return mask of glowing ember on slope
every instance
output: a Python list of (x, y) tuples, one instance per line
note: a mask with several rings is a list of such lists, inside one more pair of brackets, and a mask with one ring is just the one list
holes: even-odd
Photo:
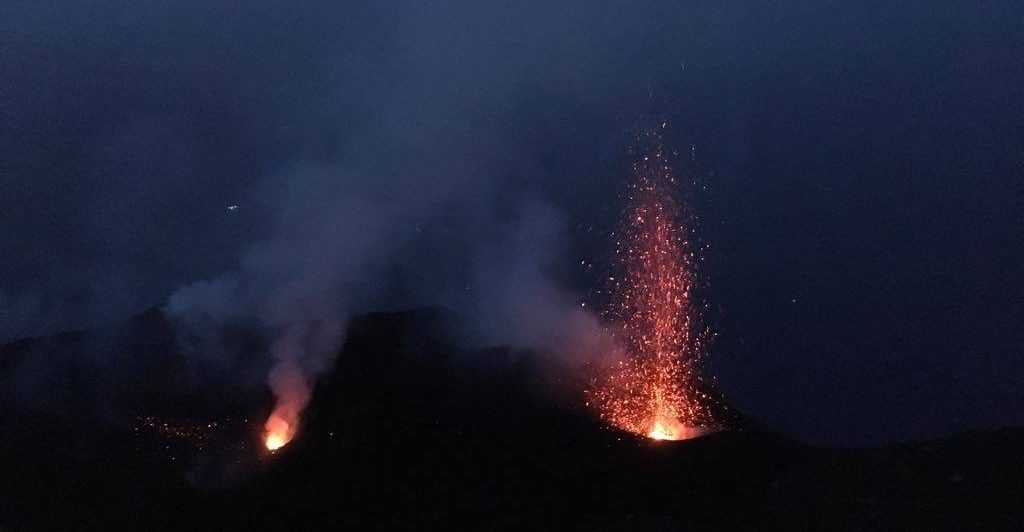
[(147, 434), (155, 436), (163, 440), (182, 442), (197, 450), (203, 450), (211, 446), (214, 442), (223, 439), (223, 433), (236, 421), (229, 419), (220, 421), (198, 422), (185, 420), (181, 421), (167, 421), (152, 415), (136, 417), (134, 430), (135, 434)]
[(626, 358), (596, 381), (588, 393), (590, 403), (596, 406), (602, 419), (617, 427), (658, 440), (677, 440), (695, 437), (708, 432), (703, 428), (716, 424), (708, 406), (709, 398), (700, 391), (699, 362), (704, 353), (706, 332), (700, 328), (694, 302), (695, 260), (683, 205), (674, 198), (678, 185), (659, 134), (649, 134), (640, 139), (651, 147), (633, 166), (634, 179), (628, 189), (628, 203), (623, 223), (616, 242), (616, 265), (620, 275), (608, 278), (613, 301), (605, 316), (626, 349)]

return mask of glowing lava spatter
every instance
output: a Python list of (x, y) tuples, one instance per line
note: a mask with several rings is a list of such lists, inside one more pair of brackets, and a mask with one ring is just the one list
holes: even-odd
[(622, 228), (617, 235), (616, 250), (617, 275), (608, 278), (613, 301), (605, 315), (627, 351), (626, 357), (594, 383), (587, 396), (603, 419), (614, 426), (655, 439), (676, 440), (698, 436), (714, 423), (707, 396), (701, 391), (697, 365), (704, 353), (706, 333), (700, 326), (694, 302), (696, 281), (695, 260), (684, 206), (675, 198), (679, 186), (659, 134), (651, 133), (639, 139), (649, 148), (633, 166), (634, 177), (627, 190), (627, 206)]

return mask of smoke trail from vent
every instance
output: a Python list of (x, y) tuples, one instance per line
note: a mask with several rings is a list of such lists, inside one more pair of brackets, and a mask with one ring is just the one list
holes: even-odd
[[(255, 321), (268, 333), (272, 366), (266, 379), (276, 403), (264, 426), (264, 445), (272, 451), (281, 448), (301, 432), (301, 416), (310, 399), (317, 377), (329, 368), (343, 343), (348, 318), (355, 313), (384, 308), (389, 304), (446, 306), (467, 318), (484, 342), (533, 348), (571, 366), (581, 366), (603, 336), (596, 317), (578, 305), (578, 298), (560, 286), (551, 273), (568, 260), (564, 252), (564, 219), (559, 210), (539, 201), (526, 202), (513, 220), (498, 221), (489, 209), (464, 209), (465, 226), (490, 229), (463, 234), (454, 233), (436, 220), (453, 205), (477, 206), (485, 196), (478, 185), (470, 189), (456, 187), (392, 197), (373, 196), (369, 191), (344, 184), (345, 172), (337, 168), (321, 168), (288, 178), (289, 194), (273, 237), (252, 247), (238, 271), (183, 288), (171, 297), (167, 311), (185, 323)], [(421, 264), (407, 261), (406, 255), (417, 243), (434, 249), (459, 250), (468, 257), (460, 269), (439, 274), (424, 271)], [(441, 287), (389, 303), (386, 298), (389, 279), (397, 270), (411, 287)], [(415, 180), (393, 176), (396, 185), (415, 189)], [(424, 243), (418, 240), (424, 232), (436, 235)]]

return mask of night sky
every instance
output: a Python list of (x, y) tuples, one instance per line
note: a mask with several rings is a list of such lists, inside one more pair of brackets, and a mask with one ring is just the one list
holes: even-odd
[(346, 318), (360, 312), (435, 304), (471, 317), (484, 342), (550, 347), (582, 299), (593, 298), (611, 251), (635, 132), (663, 117), (706, 251), (700, 270), (713, 311), (707, 316), (718, 335), (710, 356), (721, 390), (737, 409), (783, 433), (814, 442), (863, 443), (943, 436), (965, 430), (1024, 424), (1024, 5), (1018, 0), (963, 2), (770, 2), (496, 1), (296, 2), (5, 0), (0, 15), (0, 341), (118, 321), (155, 306), (216, 321), (252, 315), (272, 328)]

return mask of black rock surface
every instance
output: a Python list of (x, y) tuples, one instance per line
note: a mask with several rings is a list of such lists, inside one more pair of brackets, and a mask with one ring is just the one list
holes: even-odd
[(260, 426), (272, 403), (258, 377), (266, 371), (263, 338), (241, 327), (221, 338), (231, 365), (195, 357), (190, 345), (158, 311), (145, 314), (119, 326), (20, 341), (0, 348), (0, 424), (0, 530), (216, 529), (231, 530), (410, 529), (765, 530), (1018, 530), (1024, 516), (1024, 429), (1011, 429), (875, 448), (820, 448), (783, 438), (728, 410), (729, 430), (684, 442), (655, 442), (602, 426), (590, 413), (558, 394), (546, 364), (529, 353), (505, 348), (457, 349), (451, 319), (437, 311), (368, 314), (354, 320), (335, 367), (319, 381), (298, 438), (278, 453), (269, 454), (259, 445)]

